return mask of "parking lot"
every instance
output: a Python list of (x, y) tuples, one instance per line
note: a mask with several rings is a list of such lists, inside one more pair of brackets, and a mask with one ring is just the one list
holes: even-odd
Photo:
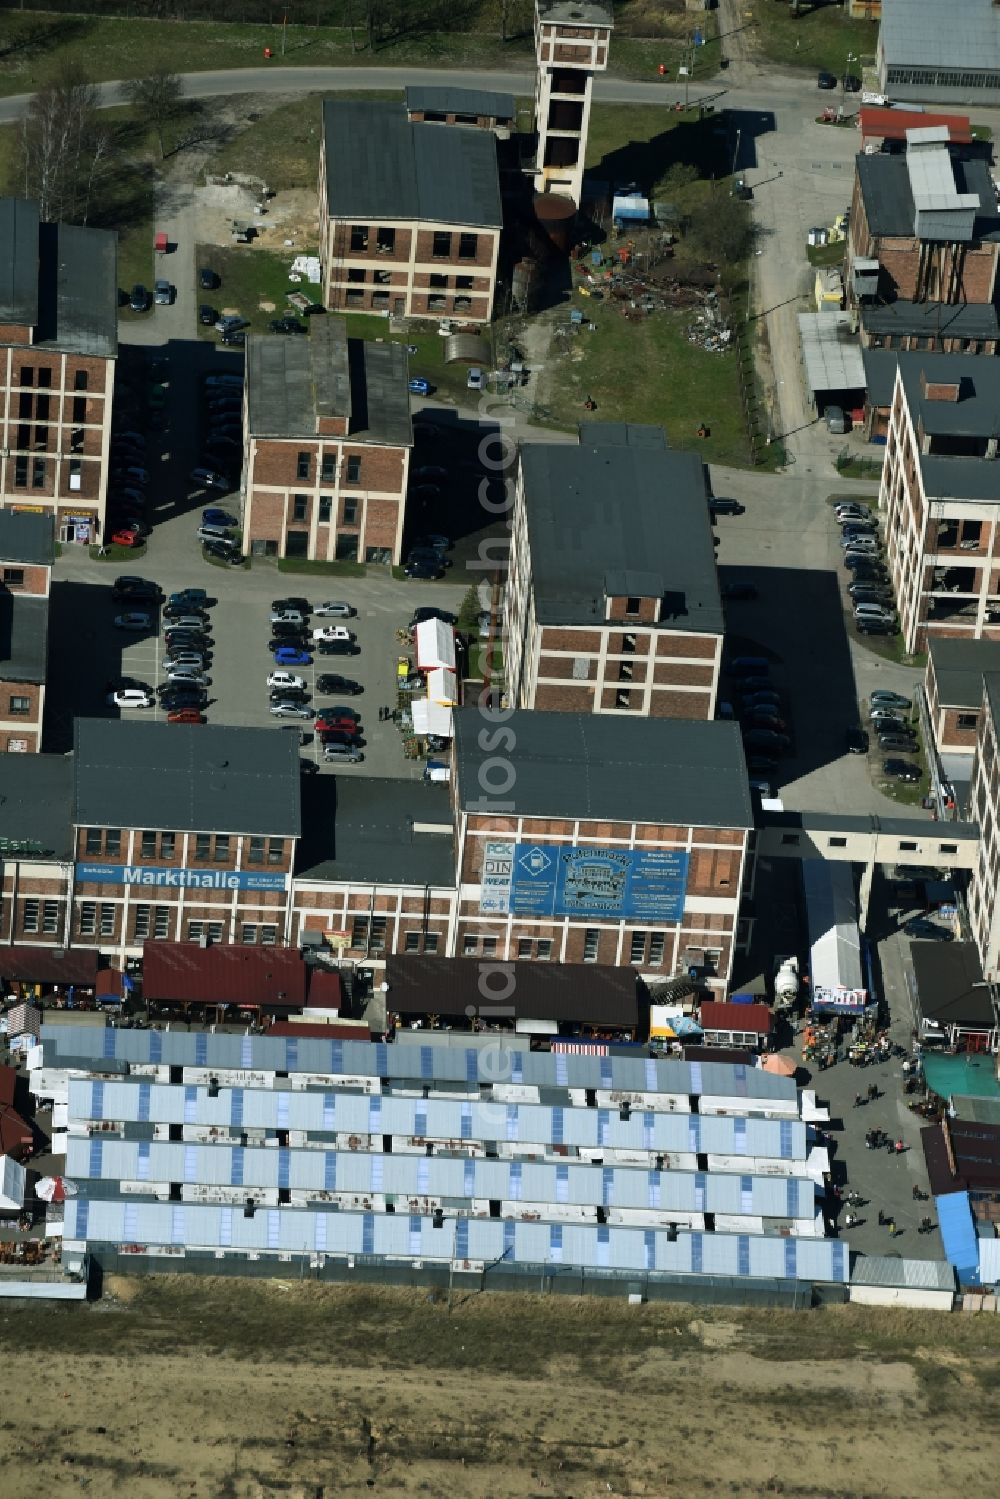
[[(874, 689), (892, 689), (913, 700), (922, 669), (897, 664), (874, 652), (852, 627), (840, 535), (825, 484), (788, 478), (768, 486), (752, 475), (733, 480), (716, 476), (716, 494), (734, 494), (745, 503), (742, 515), (719, 515), (716, 526), (721, 581), (746, 580), (755, 586), (756, 598), (727, 601), (727, 656), (766, 657), (791, 740), (790, 752), (778, 759), (776, 769), (766, 775), (789, 810), (899, 814), (899, 805), (882, 791), (882, 754), (872, 734), (868, 756), (848, 753), (847, 730), (860, 725), (867, 728), (867, 699)], [(725, 678), (719, 695), (724, 701), (736, 693), (736, 681)]]

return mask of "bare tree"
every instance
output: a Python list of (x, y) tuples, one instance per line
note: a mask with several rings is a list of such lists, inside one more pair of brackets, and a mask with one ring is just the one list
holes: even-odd
[(515, 7), (516, 0), (494, 0), (495, 9), (497, 13), (500, 29), (500, 39), (504, 44), (508, 41), (510, 33), (510, 20)]
[(167, 156), (164, 132), (168, 122), (179, 113), (182, 90), (182, 84), (179, 76), (161, 67), (140, 78), (129, 80), (121, 85), (121, 96), (147, 119), (156, 132), (162, 160)]
[(45, 221), (79, 221), (89, 205), (88, 181), (90, 177), (88, 157), (97, 129), (98, 91), (77, 72), (67, 72), (35, 93), (19, 127), (18, 150), (19, 179), (23, 180), (25, 196), (37, 199), (41, 218)]

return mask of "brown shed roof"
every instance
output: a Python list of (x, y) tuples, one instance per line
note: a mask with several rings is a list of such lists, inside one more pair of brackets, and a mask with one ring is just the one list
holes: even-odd
[(923, 1129), (920, 1135), (932, 1193), (936, 1196), (965, 1190), (1000, 1191), (1000, 1127), (963, 1120), (946, 1119), (943, 1123)]
[(300, 1009), (306, 1000), (308, 971), (300, 952), (293, 948), (224, 946), (202, 947), (198, 944), (149, 941), (144, 944), (143, 973), (143, 990), (146, 1000), (206, 1004), (231, 1003), (242, 1005)]
[(761, 1035), (769, 1035), (771, 1028), (771, 1012), (766, 1006), (757, 1004), (734, 1004), (715, 1002), (703, 1002), (700, 1008), (702, 1030), (712, 1031), (754, 1032)]
[(481, 1014), (484, 1020), (527, 1019), (631, 1029), (638, 1025), (637, 977), (633, 970), (603, 968), (588, 964), (496, 963), (474, 958), (448, 958), (420, 955), (389, 956), (386, 961), (387, 1009), (399, 1015), (436, 1015), (466, 1019), (473, 1013)]
[(77, 949), (65, 950), (53, 946), (0, 946), (0, 977), (6, 980), (33, 983), (74, 984), (91, 986), (95, 983), (100, 955), (97, 950)]

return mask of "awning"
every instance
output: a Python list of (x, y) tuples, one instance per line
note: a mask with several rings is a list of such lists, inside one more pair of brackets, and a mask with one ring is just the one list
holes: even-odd
[(449, 739), (453, 737), (453, 716), (451, 707), (424, 698), (414, 700), (411, 704), (411, 709), (414, 733), (421, 736), (433, 735)]
[(427, 682), (428, 699), (434, 703), (450, 706), (456, 705), (458, 701), (457, 684), (455, 673), (442, 667), (438, 667), (428, 673)]
[(762, 1064), (762, 1070), (784, 1077), (793, 1077), (796, 1071), (796, 1064), (791, 1060), (778, 1054), (771, 1054), (766, 1057)]
[(91, 986), (95, 985), (100, 954), (97, 950), (7, 945), (0, 947), (0, 977), (9, 981), (32, 983), (76, 984)]
[(443, 666), (454, 671), (456, 666), (455, 641), (454, 629), (444, 621), (439, 619), (429, 619), (419, 623), (416, 628), (416, 653), (418, 669), (428, 671)]

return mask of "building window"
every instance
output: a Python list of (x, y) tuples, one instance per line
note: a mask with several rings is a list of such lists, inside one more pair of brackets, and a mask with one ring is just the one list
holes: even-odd
[(482, 955), (485, 957), (495, 957), (497, 950), (497, 939), (493, 936), (485, 936), (482, 941)]
[(478, 245), (478, 234), (466, 232), (459, 235), (459, 258), (464, 260), (475, 259), (477, 255)]
[(385, 951), (387, 919), (382, 916), (374, 916), (371, 918), (369, 947), (372, 952), (380, 952)]
[(721, 949), (706, 949), (704, 953), (704, 959), (703, 968), (706, 975), (717, 975), (721, 958)]
[(272, 924), (265, 924), (261, 926), (261, 941), (262, 945), (276, 945), (277, 937), (277, 927)]
[(652, 933), (650, 937), (649, 962), (650, 966), (657, 967), (662, 966), (665, 948), (665, 933)]
[(105, 830), (105, 853), (110, 856), (112, 855), (116, 856), (120, 854), (121, 848), (121, 829), (117, 828), (110, 828)]
[(366, 252), (368, 248), (368, 225), (352, 225), (350, 232), (350, 249), (354, 252)]
[(204, 924), (201, 920), (190, 920), (187, 924), (187, 937), (189, 941), (198, 941), (203, 936)]
[(392, 274), (388, 269), (377, 268), (373, 273), (373, 281), (375, 285), (384, 287), (392, 285)]
[(332, 518), (332, 498), (328, 496), (321, 496), (319, 500), (319, 506), (318, 519), (320, 523), (329, 523)]
[(407, 953), (418, 953), (420, 950), (420, 933), (415, 931), (406, 931), (404, 938), (404, 951)]
[(102, 902), (100, 906), (100, 936), (105, 937), (113, 937), (115, 930), (116, 907), (112, 903)]
[(431, 289), (438, 290), (447, 290), (449, 283), (449, 279), (446, 275), (439, 273), (432, 273), (429, 278), (429, 284)]
[(231, 842), (229, 835), (218, 835), (215, 837), (214, 852), (214, 858), (216, 862), (228, 862), (230, 858)]
[(531, 959), (533, 952), (533, 946), (532, 939), (527, 937), (522, 937), (518, 939), (517, 950), (517, 957), (520, 959)]
[(200, 833), (196, 835), (195, 848), (195, 859), (199, 861), (208, 861), (211, 857), (211, 835)]
[(265, 852), (265, 839), (262, 837), (250, 837), (249, 843), (248, 858), (248, 862), (253, 863), (263, 863)]
[(439, 949), (439, 934), (434, 932), (427, 932), (424, 936), (424, 942), (423, 949), (425, 954), (436, 954)]
[(52, 378), (52, 370), (48, 367), (43, 367), (38, 369), (38, 379), (37, 384), (40, 389), (46, 389), (51, 388)]
[(321, 481), (327, 483), (331, 483), (335, 481), (336, 473), (336, 454), (328, 453), (324, 453), (321, 459)]
[(639, 617), (641, 610), (641, 599), (636, 596), (627, 596), (625, 604), (625, 612), (627, 616)]
[(634, 653), (636, 650), (637, 638), (634, 633), (627, 633), (623, 635), (621, 649), (622, 653)]
[(834, 848), (843, 848), (847, 846), (847, 837), (832, 837), (829, 838), (828, 843), (829, 847)]
[(154, 925), (154, 938), (163, 939), (169, 937), (171, 924), (171, 907), (158, 904), (155, 908)]
[(160, 857), (164, 859), (170, 860), (174, 859), (176, 847), (176, 834), (173, 832), (162, 832), (160, 835)]
[(34, 457), (32, 464), (32, 487), (37, 488), (44, 488), (46, 483), (46, 461), (44, 457)]
[(960, 730), (976, 730), (978, 723), (978, 713), (959, 713), (957, 717), (957, 728)]
[(640, 964), (644, 962), (646, 949), (646, 938), (647, 934), (643, 931), (636, 931), (631, 934), (629, 962), (633, 964)]
[(90, 856), (102, 854), (102, 837), (101, 830), (88, 828), (85, 834), (85, 853)]
[(539, 939), (537, 943), (536, 953), (537, 958), (542, 961), (550, 961), (552, 954), (552, 943), (551, 939)]
[(800, 840), (800, 836), (797, 832), (790, 834), (783, 834), (781, 838), (782, 845), (793, 846), (798, 846)]
[(378, 253), (392, 253), (395, 248), (395, 228), (391, 227), (379, 227), (377, 231), (376, 249)]
[(599, 950), (600, 930), (595, 928), (588, 928), (585, 932), (584, 948), (583, 957), (585, 962), (597, 962)]
[(283, 863), (285, 854), (285, 840), (282, 838), (270, 838), (268, 844), (268, 863), (272, 865), (279, 865)]
[(345, 499), (343, 503), (343, 523), (346, 525), (352, 525), (357, 524), (358, 506), (358, 501), (354, 499)]
[(900, 851), (911, 852), (917, 851), (918, 843), (911, 841), (901, 841), (899, 845)]
[(292, 520), (299, 522), (307, 520), (308, 502), (308, 496), (301, 494), (295, 494), (293, 497), (293, 507)]
[(366, 271), (362, 268), (349, 268), (347, 274), (347, 280), (351, 283), (364, 283), (366, 278)]
[(84, 369), (79, 369), (74, 372), (74, 389), (78, 391), (85, 391), (88, 387), (88, 372)]
[(450, 232), (444, 231), (433, 232), (432, 253), (433, 258), (450, 258), (452, 237)]
[(15, 485), (19, 487), (27, 486), (28, 460), (26, 456), (22, 454), (18, 454), (15, 458)]
[(10, 706), (10, 715), (25, 716), (30, 714), (30, 698), (22, 695), (12, 695), (9, 700)]
[(133, 925), (133, 935), (135, 940), (139, 941), (147, 939), (150, 934), (152, 908), (149, 904), (143, 903), (138, 905), (134, 908)]
[(240, 930), (240, 940), (243, 945), (256, 945), (258, 930), (256, 923), (242, 923)]
[(623, 661), (618, 663), (618, 680), (625, 682), (633, 680), (633, 676), (634, 668), (632, 663)]
[(346, 472), (346, 482), (351, 483), (359, 483), (361, 474), (361, 457), (357, 455), (347, 457)]
[(297, 455), (297, 464), (296, 477), (299, 479), (308, 479), (310, 475), (311, 463), (311, 454), (307, 451), (300, 451)]
[(155, 831), (146, 830), (141, 833), (141, 854), (143, 858), (154, 858), (156, 854), (157, 843), (157, 839)]
[(42, 926), (43, 933), (53, 935), (57, 933), (59, 928), (59, 902), (55, 900), (46, 900), (43, 905)]
[(955, 855), (958, 851), (958, 844), (943, 844), (939, 846), (939, 853), (943, 855)]
[(363, 948), (368, 946), (368, 919), (364, 917), (354, 917), (352, 925), (351, 948)]
[(84, 936), (92, 936), (96, 934), (97, 916), (97, 903), (90, 901), (83, 901), (80, 907), (79, 916), (79, 935)]
[(3, 584), (8, 588), (22, 587), (24, 583), (25, 577), (24, 569), (15, 567), (4, 567), (2, 574)]
[(463, 939), (463, 955), (470, 956), (476, 955), (478, 951), (478, 939), (476, 935), (467, 933)]
[(616, 690), (614, 705), (616, 709), (630, 709), (630, 699), (631, 695), (628, 689)]
[(224, 927), (222, 922), (216, 921), (209, 921), (207, 925), (208, 936), (213, 943), (221, 943), (223, 940)]
[(30, 367), (21, 368), (19, 379), (21, 385), (28, 388), (32, 388), (34, 383), (34, 370)]
[(457, 291), (470, 291), (474, 289), (474, 277), (464, 275), (455, 277), (455, 286)]
[(364, 305), (364, 292), (356, 289), (348, 289), (346, 292), (345, 300), (347, 307), (359, 307)]

